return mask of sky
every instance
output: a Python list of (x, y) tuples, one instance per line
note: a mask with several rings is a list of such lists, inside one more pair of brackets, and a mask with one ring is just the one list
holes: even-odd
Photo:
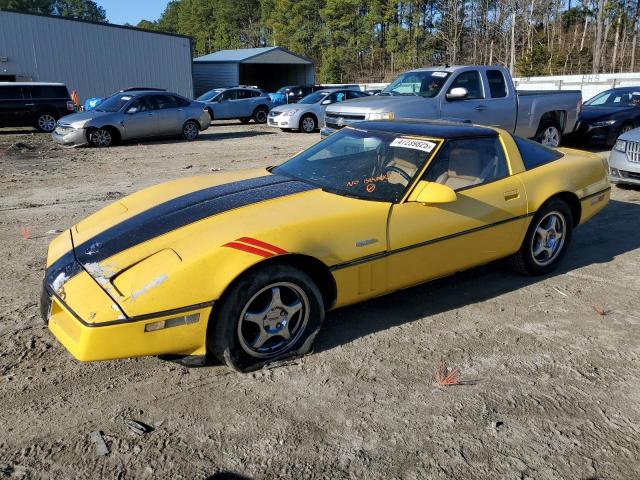
[(108, 21), (115, 24), (121, 24), (128, 23), (135, 26), (139, 21), (144, 19), (153, 21), (158, 19), (166, 7), (168, 0), (97, 0), (96, 2), (105, 9)]

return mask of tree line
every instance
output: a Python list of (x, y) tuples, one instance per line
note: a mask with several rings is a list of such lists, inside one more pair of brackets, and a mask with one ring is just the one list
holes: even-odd
[[(194, 55), (199, 56), (223, 49), (244, 48), (277, 45), (310, 58), (317, 63), (319, 80), (323, 82), (365, 82), (388, 81), (400, 72), (411, 68), (437, 64), (497, 64), (509, 67), (515, 75), (524, 76), (637, 71), (639, 0), (172, 0), (157, 21), (143, 20), (136, 26), (147, 29), (188, 35), (193, 38)], [(0, 0), (0, 7), (106, 22), (105, 10), (92, 0)]]

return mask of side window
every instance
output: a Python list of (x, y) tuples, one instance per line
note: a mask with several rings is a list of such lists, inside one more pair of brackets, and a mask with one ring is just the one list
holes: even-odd
[(39, 85), (31, 86), (31, 90), (32, 98), (37, 99), (51, 99), (68, 98), (69, 95), (65, 87), (59, 86)]
[(349, 99), (360, 98), (364, 96), (369, 96), (362, 92), (356, 91), (347, 91), (347, 99)]
[(467, 89), (468, 94), (465, 100), (480, 99), (484, 98), (482, 90), (482, 85), (480, 75), (478, 71), (472, 70), (470, 71), (462, 72), (457, 76), (449, 89), (449, 93), (454, 88), (459, 88), (461, 87)]
[(450, 140), (445, 143), (423, 177), (423, 180), (440, 183), (448, 186), (454, 190), (458, 190), (488, 183), (506, 177), (508, 173), (507, 163), (501, 143), (497, 137), (491, 138), (482, 138), (458, 140)]
[(491, 98), (502, 98), (507, 96), (507, 88), (505, 80), (503, 75), (500, 70), (487, 70), (486, 73), (490, 91)]
[(249, 92), (251, 92), (251, 97), (255, 98), (257, 97), (261, 97), (263, 95), (262, 92), (255, 90)]
[(136, 108), (138, 113), (139, 112), (151, 111), (158, 108), (154, 96), (144, 96), (134, 101), (129, 108)]
[(190, 102), (180, 97), (174, 97), (178, 108), (182, 108), (190, 105)]
[(526, 169), (528, 170), (536, 167), (545, 164), (563, 157), (563, 154), (559, 151), (548, 148), (538, 143), (517, 136), (513, 136), (515, 142), (517, 146)]
[(251, 98), (251, 91), (249, 90), (239, 89), (241, 90), (237, 90), (237, 99), (240, 100)]
[(155, 98), (159, 109), (165, 109), (178, 108), (179, 106), (178, 98), (171, 95), (156, 95)]
[(220, 100), (226, 101), (227, 100), (235, 100), (237, 97), (237, 90), (233, 89), (231, 90), (227, 90), (221, 93), (220, 96)]
[(0, 100), (23, 100), (22, 88), (18, 86), (6, 86), (4, 87), (0, 87)]

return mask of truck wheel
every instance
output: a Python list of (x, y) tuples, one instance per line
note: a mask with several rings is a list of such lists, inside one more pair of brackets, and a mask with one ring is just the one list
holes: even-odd
[(324, 308), (321, 293), (311, 278), (302, 271), (287, 265), (279, 265), (263, 268), (241, 277), (224, 296), (221, 303), (217, 304), (210, 320), (207, 335), (207, 350), (230, 367), (236, 370), (245, 372), (257, 369), (270, 362), (308, 353), (324, 319)]
[(560, 128), (555, 121), (547, 121), (542, 123), (539, 129), (538, 133), (535, 138), (538, 142), (545, 146), (552, 147), (556, 148), (560, 146), (562, 138), (562, 133)]
[(37, 115), (36, 122), (36, 128), (41, 131), (46, 133), (50, 133), (54, 131), (56, 126), (56, 118), (52, 113), (48, 112), (42, 112)]
[(565, 202), (557, 198), (553, 198), (542, 206), (533, 218), (526, 234), (522, 245), (519, 251), (508, 259), (513, 269), (525, 275), (543, 275), (553, 270), (559, 265), (569, 246), (573, 228), (573, 218), (571, 210)]

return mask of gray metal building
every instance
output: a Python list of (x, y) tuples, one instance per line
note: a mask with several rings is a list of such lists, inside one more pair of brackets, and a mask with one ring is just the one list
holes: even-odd
[(193, 71), (196, 96), (214, 88), (242, 85), (254, 85), (269, 91), (274, 91), (283, 86), (301, 84), (313, 84), (315, 80), (315, 66), (313, 61), (277, 46), (272, 47), (231, 50), (224, 50), (193, 59)]
[(90, 97), (104, 97), (125, 87), (138, 86), (165, 88), (188, 97), (193, 98), (192, 54), (190, 37), (159, 33), (128, 27), (75, 20), (58, 17), (27, 14), (12, 11), (0, 10), (0, 81), (64, 82), (71, 91), (75, 89), (81, 102)]

